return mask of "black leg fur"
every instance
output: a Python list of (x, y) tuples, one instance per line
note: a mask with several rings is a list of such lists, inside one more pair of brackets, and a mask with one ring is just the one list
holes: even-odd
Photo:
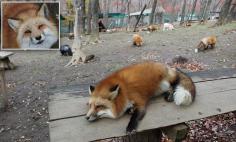
[(134, 112), (131, 117), (127, 127), (126, 130), (126, 131), (128, 134), (133, 133), (134, 133), (138, 125), (138, 122), (143, 119), (143, 118), (145, 114), (145, 110), (143, 109), (135, 109)]

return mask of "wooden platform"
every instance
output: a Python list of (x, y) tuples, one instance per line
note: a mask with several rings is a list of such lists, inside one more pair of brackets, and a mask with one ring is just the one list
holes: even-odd
[[(163, 99), (156, 99), (152, 101), (148, 107), (147, 114), (141, 122), (138, 128), (138, 132), (168, 126), (175, 124), (181, 123), (186, 121), (198, 119), (214, 115), (228, 112), (236, 110), (236, 69), (222, 69), (222, 70), (191, 73), (188, 75), (192, 76), (197, 88), (197, 94), (196, 101), (189, 107), (179, 107), (172, 103), (165, 102)], [(50, 142), (81, 142), (92, 141), (100, 139), (122, 136), (125, 136), (125, 129), (130, 117), (129, 114), (117, 120), (106, 119), (102, 119), (93, 123), (88, 122), (84, 117), (88, 108), (86, 104), (89, 97), (86, 97), (88, 85), (84, 84), (83, 85), (73, 86), (64, 88), (60, 86), (60, 89), (55, 88), (49, 91), (49, 96), (50, 100), (49, 104), (50, 124)]]

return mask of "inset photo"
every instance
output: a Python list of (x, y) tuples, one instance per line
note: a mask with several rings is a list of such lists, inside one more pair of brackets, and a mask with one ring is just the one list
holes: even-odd
[(46, 50), (59, 49), (59, 14), (60, 16), (59, 9), (60, 5), (59, 2), (36, 2), (38, 1), (32, 2), (13, 2), (7, 1), (9, 2), (1, 2), (1, 17), (2, 21), (1, 26), (1, 49), (6, 50)]

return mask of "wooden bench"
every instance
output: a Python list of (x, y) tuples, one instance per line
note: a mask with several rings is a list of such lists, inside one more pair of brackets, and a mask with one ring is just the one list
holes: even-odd
[[(139, 138), (143, 138), (147, 139), (147, 134), (149, 134), (149, 138), (157, 135), (157, 128), (161, 128), (182, 123), (190, 120), (194, 120), (206, 117), (224, 113), (236, 110), (236, 69), (220, 69), (222, 70), (197, 72), (193, 73), (189, 73), (196, 85), (197, 91), (196, 101), (189, 107), (181, 107), (177, 106), (173, 103), (166, 102), (162, 99), (154, 99), (147, 108), (147, 112), (144, 118), (139, 124), (138, 131), (134, 138), (129, 139), (130, 135), (125, 141), (141, 141), (147, 141), (145, 140), (138, 140)], [(88, 122), (84, 117), (88, 108), (86, 104), (88, 100), (87, 93), (88, 84), (83, 84), (83, 85), (55, 88), (49, 91), (49, 98), (50, 132), (50, 142), (81, 142), (92, 141), (109, 138), (125, 136), (125, 129), (130, 117), (129, 114), (117, 120), (107, 119), (102, 119), (92, 123)]]
[(5, 109), (8, 104), (7, 94), (6, 87), (5, 72), (6, 69), (13, 69), (15, 68), (14, 64), (11, 63), (9, 59), (9, 55), (10, 56), (14, 54), (12, 52), (0, 51), (0, 74), (1, 88), (0, 103), (0, 109)]

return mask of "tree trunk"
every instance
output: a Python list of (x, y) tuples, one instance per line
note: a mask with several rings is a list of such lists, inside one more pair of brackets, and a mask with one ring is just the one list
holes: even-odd
[(199, 16), (200, 22), (200, 24), (203, 19), (204, 12), (206, 7), (206, 0), (201, 0), (200, 3), (200, 12)]
[(171, 23), (173, 23), (174, 22), (176, 17), (176, 13), (175, 9), (177, 2), (177, 0), (173, 0), (172, 6), (172, 10)]
[(145, 4), (139, 16), (134, 28), (134, 32), (136, 32), (136, 29), (139, 22), (145, 9), (146, 9), (146, 4)]
[(91, 25), (92, 13), (91, 4), (91, 0), (89, 0), (88, 7), (87, 20), (87, 34), (91, 34)]
[(236, 6), (236, 4), (234, 4), (230, 9), (228, 16), (227, 22), (229, 23), (230, 21), (231, 23), (234, 17), (234, 13)]
[(186, 0), (184, 0), (181, 14), (181, 18), (180, 25), (183, 25), (184, 24), (185, 14), (186, 4)]
[(105, 5), (104, 3), (105, 7), (104, 18), (104, 24), (107, 29), (108, 27), (108, 18), (110, 3), (112, 1), (108, 0), (105, 0)]
[(131, 19), (130, 14), (130, 10), (131, 0), (126, 0), (128, 1), (127, 4), (127, 13), (128, 17), (127, 21), (128, 19), (127, 24), (127, 29), (125, 30), (130, 31), (130, 17)]
[[(125, 2), (125, 0), (122, 0), (121, 3), (122, 3), (121, 6), (122, 4), (121, 13), (125, 13), (126, 11), (126, 7), (124, 6)], [(124, 17), (122, 17), (121, 21), (121, 25), (123, 28), (124, 24)]]
[(149, 19), (149, 25), (153, 24), (153, 22), (155, 11), (157, 4), (157, 0), (154, 0), (153, 3), (151, 13)]
[(222, 25), (227, 23), (229, 21), (227, 21), (230, 8), (232, 1), (233, 0), (225, 0), (223, 7), (222, 6), (221, 10), (218, 22), (217, 21), (217, 25)]
[(91, 0), (92, 17), (91, 25), (92, 29), (90, 39), (91, 42), (97, 43), (99, 40), (99, 28), (98, 24), (99, 20), (99, 12), (98, 14), (99, 6), (99, 1), (97, 0)]
[(213, 12), (216, 12), (216, 10), (218, 7), (221, 1), (222, 0), (219, 0), (213, 7)]
[(81, 0), (81, 9), (82, 7), (81, 13), (82, 17), (81, 15), (82, 20), (81, 25), (82, 23), (81, 29), (82, 27), (82, 34), (85, 34), (86, 29), (85, 28), (85, 19), (86, 21), (85, 12), (85, 0)]
[(210, 6), (212, 2), (212, 0), (207, 0), (207, 4), (204, 12), (203, 19), (203, 20), (205, 24), (208, 19), (210, 11)]
[[(78, 30), (83, 26), (78, 24), (81, 23), (82, 23), (82, 16), (79, 16), (79, 12), (80, 14), (82, 10), (80, 3), (81, 5), (81, 0), (76, 0), (74, 2), (75, 13), (74, 30), (74, 38), (72, 46), (73, 55), (72, 58), (66, 66), (66, 67), (76, 65), (82, 62), (85, 63), (90, 60), (94, 58), (94, 55), (92, 55), (86, 56), (84, 52), (82, 52), (81, 47), (82, 49), (81, 36), (81, 30)], [(79, 3), (77, 2), (79, 1)]]
[(190, 21), (192, 21), (192, 17), (195, 11), (196, 5), (197, 4), (197, 0), (194, 0), (194, 1), (191, 13)]

